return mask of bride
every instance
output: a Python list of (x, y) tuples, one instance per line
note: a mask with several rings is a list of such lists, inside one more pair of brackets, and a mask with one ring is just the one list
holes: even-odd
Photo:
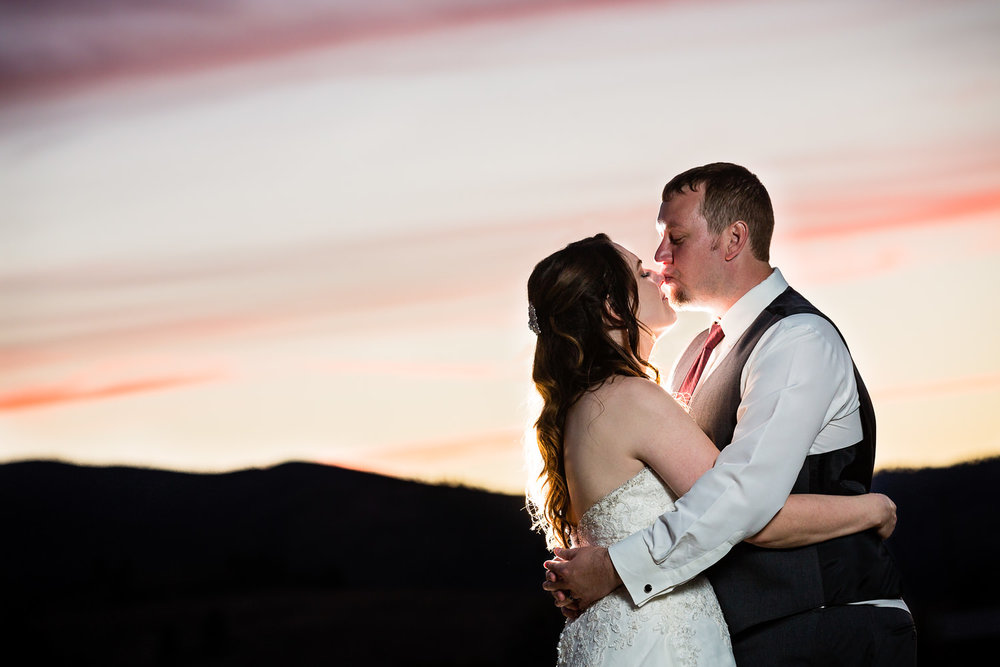
[[(645, 269), (637, 256), (602, 234), (573, 243), (538, 263), (528, 281), (529, 325), (537, 336), (532, 378), (544, 402), (535, 426), (542, 466), (540, 492), (527, 498), (538, 528), (544, 530), (550, 546), (610, 545), (649, 525), (713, 465), (719, 451), (677, 402), (659, 384), (659, 373), (647, 360), (657, 337), (675, 323), (676, 315), (660, 288), (660, 275)], [(728, 631), (710, 583), (702, 575), (637, 608), (622, 586), (567, 622), (559, 640), (557, 664), (576, 667), (586, 665), (734, 665)], [(801, 546), (876, 527), (884, 539), (895, 527), (895, 507), (886, 496), (871, 494), (858, 496), (791, 495), (783, 508), (761, 532), (747, 540), (759, 546), (778, 548)]]

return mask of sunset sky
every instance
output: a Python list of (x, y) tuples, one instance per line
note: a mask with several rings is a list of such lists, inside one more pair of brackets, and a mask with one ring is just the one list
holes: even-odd
[[(754, 170), (771, 192), (777, 220), (771, 259), (788, 280), (838, 323), (873, 394), (879, 426), (878, 467), (935, 466), (1000, 454), (1000, 354), (994, 332), (1000, 323), (1000, 6), (992, 1), (944, 2), (593, 2), (461, 0), (135, 2), (131, 1), (0, 3), (0, 462), (34, 458), (215, 472), (301, 459), (518, 493), (523, 487), (522, 440), (534, 408), (529, 373), (534, 340), (526, 325), (525, 281), (536, 261), (570, 241), (602, 231), (651, 261), (660, 190), (673, 174), (708, 161), (732, 161)], [(708, 317), (689, 312), (654, 353), (664, 371)]]

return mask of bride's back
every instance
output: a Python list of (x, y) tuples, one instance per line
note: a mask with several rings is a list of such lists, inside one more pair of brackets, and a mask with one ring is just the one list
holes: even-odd
[(585, 393), (568, 411), (563, 436), (565, 471), (571, 506), (570, 518), (575, 522), (593, 504), (634, 476), (645, 466), (649, 466), (672, 490), (675, 496), (683, 495), (704, 472), (713, 465), (719, 451), (668, 392), (648, 378), (618, 375), (611, 378), (593, 390)]
[(644, 462), (636, 457), (627, 432), (635, 429), (621, 429), (622, 425), (633, 421), (636, 416), (636, 400), (649, 401), (648, 386), (659, 388), (647, 378), (615, 376), (592, 391), (586, 393), (568, 410), (564, 434), (565, 470), (572, 508), (572, 517), (575, 522), (589, 507), (638, 473), (645, 466)]

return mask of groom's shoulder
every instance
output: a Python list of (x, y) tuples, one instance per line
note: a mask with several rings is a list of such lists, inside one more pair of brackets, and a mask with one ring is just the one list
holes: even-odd
[(788, 315), (776, 321), (771, 328), (771, 332), (781, 332), (787, 334), (793, 333), (805, 337), (817, 337), (826, 339), (839, 340), (840, 336), (837, 328), (830, 320), (820, 313), (803, 312)]
[(798, 291), (789, 286), (786, 290), (773, 301), (766, 309), (772, 316), (772, 328), (776, 325), (786, 329), (795, 329), (803, 331), (811, 331), (821, 335), (828, 335), (832, 332), (835, 338), (839, 338), (838, 330), (829, 317)]
[(820, 313), (796, 313), (778, 320), (761, 338), (754, 349), (756, 354), (764, 353), (769, 355), (780, 354), (797, 356), (807, 355), (817, 360), (823, 360), (837, 364), (851, 357), (846, 344), (836, 325)]

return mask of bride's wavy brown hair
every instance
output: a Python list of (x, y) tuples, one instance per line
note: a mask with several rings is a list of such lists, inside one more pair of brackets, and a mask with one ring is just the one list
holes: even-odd
[(582, 395), (597, 388), (615, 375), (647, 377), (653, 371), (657, 384), (660, 378), (658, 370), (640, 356), (639, 351), (638, 290), (631, 267), (604, 233), (571, 244), (537, 263), (528, 280), (528, 299), (535, 312), (538, 328), (532, 377), (544, 404), (534, 427), (543, 465), (539, 480), (542, 484), (536, 498), (529, 495), (527, 504), (536, 528), (545, 532), (549, 546), (569, 546), (574, 525), (569, 516), (570, 501), (565, 473), (563, 439), (567, 411)]

